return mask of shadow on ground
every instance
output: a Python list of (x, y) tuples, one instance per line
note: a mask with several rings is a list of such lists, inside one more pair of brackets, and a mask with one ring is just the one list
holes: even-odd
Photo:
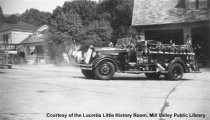
[(1, 72), (0, 70), (0, 74), (4, 74), (6, 72)]
[[(134, 81), (181, 81), (182, 80), (177, 80), (170, 80), (163, 78), (152, 80), (150, 80), (145, 77), (115, 77), (111, 80), (120, 81), (131, 81), (129, 80)], [(187, 81), (192, 79), (181, 79), (183, 80), (182, 81), (186, 81)]]
[[(128, 77), (124, 76), (126, 77), (122, 76), (120, 77), (114, 77), (110, 80), (101, 80), (104, 81), (180, 81), (182, 80), (169, 80), (162, 77), (160, 79), (154, 80), (150, 80), (145, 77)], [(92, 79), (81, 76), (82, 77), (74, 76), (72, 77), (74, 78), (78, 78), (86, 80), (94, 80), (98, 81), (100, 79)], [(188, 81), (193, 80), (191, 79), (187, 79), (183, 78), (182, 81)]]

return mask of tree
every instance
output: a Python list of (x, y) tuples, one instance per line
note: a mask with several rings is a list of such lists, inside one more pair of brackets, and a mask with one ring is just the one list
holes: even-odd
[[(50, 19), (50, 24), (51, 28), (50, 33), (52, 34), (51, 37), (54, 36), (54, 43), (58, 44), (62, 43), (67, 44), (71, 43), (90, 44), (101, 45), (105, 44), (110, 40), (112, 32), (112, 28), (111, 27), (110, 22), (104, 19), (100, 19), (96, 16), (101, 16), (96, 14), (96, 3), (91, 1), (81, 0), (76, 0), (78, 1), (65, 2), (65, 3), (62, 7), (58, 7), (54, 10), (52, 15)], [(58, 36), (62, 36), (63, 37), (58, 37)], [(95, 8), (90, 8), (93, 7)]]
[(56, 58), (61, 58), (60, 54), (64, 52), (68, 53), (69, 46), (73, 43), (77, 42), (76, 40), (77, 34), (79, 34), (82, 27), (82, 22), (80, 17), (79, 16), (79, 15), (72, 11), (67, 12), (69, 13), (64, 13), (61, 7), (57, 7), (53, 12), (53, 13), (50, 19), (49, 20), (49, 25), (50, 27), (48, 35), (48, 39), (46, 39), (46, 41), (48, 48), (49, 52), (50, 51), (54, 53), (49, 55), (54, 55), (56, 52)]
[(69, 48), (72, 44), (81, 44), (86, 46), (92, 44), (93, 44), (97, 46), (102, 46), (108, 43), (110, 40), (112, 33), (112, 28), (109, 21), (105, 19), (107, 16), (106, 12), (105, 14), (97, 14), (96, 11), (97, 5), (95, 2), (84, 0), (74, 0), (76, 1), (67, 2), (61, 7), (57, 7), (53, 12), (49, 20), (49, 25), (50, 27), (48, 35), (48, 39), (46, 41), (48, 47), (50, 52), (51, 51), (58, 54), (56, 58), (59, 58), (60, 53), (64, 52), (68, 53), (67, 52)]
[(49, 20), (49, 25), (50, 27), (47, 39), (44, 41), (46, 41), (46, 45), (48, 49), (49, 53), (47, 54), (49, 55), (56, 60), (56, 63), (61, 63), (63, 58), (62, 53), (68, 53), (70, 47), (72, 43), (75, 43), (76, 41), (77, 34), (79, 34), (82, 27), (82, 22), (80, 17), (79, 16), (79, 15), (72, 11), (67, 12), (69, 13), (64, 13), (61, 7), (57, 7), (53, 12), (51, 17)]
[(99, 5), (95, 2), (87, 0), (74, 0), (76, 1), (66, 2), (65, 2), (62, 8), (62, 10), (66, 13), (68, 13), (68, 11), (73, 11), (79, 15), (82, 21), (82, 24), (83, 26), (80, 32), (75, 39), (76, 42), (82, 44), (93, 44), (99, 46), (101, 46), (105, 44), (110, 40), (112, 32), (112, 30), (109, 20), (108, 22), (109, 15), (106, 13), (97, 13), (97, 5)]
[(4, 20), (4, 17), (3, 12), (1, 6), (0, 9), (0, 25), (3, 24)]
[(132, 16), (133, 4), (133, 0), (104, 0), (103, 2), (98, 5), (97, 12), (101, 14), (104, 13), (102, 14), (106, 13), (110, 15), (111, 26), (112, 26), (114, 33), (113, 31), (112, 37), (112, 41), (115, 42), (119, 38), (130, 36), (133, 34), (128, 32), (133, 31), (131, 27)]
[(48, 12), (42, 12), (36, 9), (32, 8), (28, 10), (27, 10), (21, 15), (20, 19), (23, 21), (33, 25), (38, 26), (45, 24), (48, 24), (48, 19), (50, 18), (51, 14)]
[(78, 33), (79, 33), (82, 26), (82, 22), (79, 16), (79, 15), (72, 11), (67, 12), (69, 13), (64, 13), (60, 7), (59, 7), (53, 11), (53, 14), (50, 20), (49, 26), (50, 25), (51, 27), (50, 32), (51, 32), (55, 39), (54, 39), (56, 44), (65, 43), (70, 43), (75, 42), (76, 38), (75, 38)]
[(86, 45), (90, 45), (101, 46), (107, 45), (111, 38), (112, 32), (112, 27), (110, 25), (109, 21), (99, 20), (101, 21), (97, 20), (91, 23), (83, 29), (83, 31), (79, 34), (78, 35), (77, 39), (80, 39), (80, 44)]
[(5, 17), (5, 21), (4, 19), (5, 23), (14, 24), (19, 22), (19, 16), (15, 14), (13, 14), (7, 17)]
[(65, 13), (67, 13), (69, 11), (73, 11), (79, 15), (83, 22), (81, 23), (84, 25), (88, 25), (90, 21), (93, 21), (95, 19), (96, 15), (96, 13), (97, 3), (93, 1), (85, 0), (74, 0), (76, 1), (66, 2), (65, 2), (62, 8)]

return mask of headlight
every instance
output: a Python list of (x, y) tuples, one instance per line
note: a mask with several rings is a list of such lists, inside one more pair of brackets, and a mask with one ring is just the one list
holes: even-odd
[(87, 65), (90, 61), (92, 53), (92, 49), (88, 49), (87, 54), (86, 52), (85, 62)]
[(148, 57), (144, 57), (143, 60), (143, 62), (148, 62)]
[(93, 52), (92, 55), (93, 58), (99, 53), (97, 52)]

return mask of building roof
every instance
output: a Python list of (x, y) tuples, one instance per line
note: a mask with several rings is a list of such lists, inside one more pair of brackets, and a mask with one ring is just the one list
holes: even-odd
[(20, 43), (18, 44), (26, 44), (39, 43), (44, 42), (45, 37), (43, 36), (30, 36), (26, 38)]
[(178, 0), (134, 0), (134, 4), (132, 20), (132, 26), (136, 26), (155, 25), (163, 24), (180, 23), (185, 23), (203, 21), (209, 21), (209, 9), (207, 10), (187, 10), (182, 8), (178, 8), (174, 7), (178, 4)]
[(46, 40), (46, 35), (44, 34), (47, 34), (42, 32), (48, 29), (48, 26), (46, 25), (44, 25), (42, 26), (35, 31), (34, 30), (34, 34), (26, 38), (20, 43), (18, 44), (28, 44), (39, 43), (44, 42), (45, 38)]
[(0, 28), (0, 32), (9, 31), (13, 30), (14, 31), (19, 31), (28, 32), (32, 32), (38, 28), (30, 24), (20, 21), (21, 22), (19, 22), (15, 24), (7, 24), (9, 23), (3, 24)]

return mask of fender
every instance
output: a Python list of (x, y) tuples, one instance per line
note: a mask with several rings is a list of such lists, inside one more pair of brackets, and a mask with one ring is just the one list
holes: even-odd
[(103, 61), (109, 61), (113, 63), (115, 67), (116, 72), (118, 69), (118, 65), (115, 59), (109, 56), (106, 56), (104, 55), (100, 57), (94, 61), (93, 62), (93, 68), (96, 68), (97, 65)]
[(189, 69), (182, 59), (180, 57), (176, 57), (169, 63), (168, 67), (168, 71), (174, 63), (179, 63), (183, 66), (185, 74), (186, 73), (190, 72), (189, 71)]

